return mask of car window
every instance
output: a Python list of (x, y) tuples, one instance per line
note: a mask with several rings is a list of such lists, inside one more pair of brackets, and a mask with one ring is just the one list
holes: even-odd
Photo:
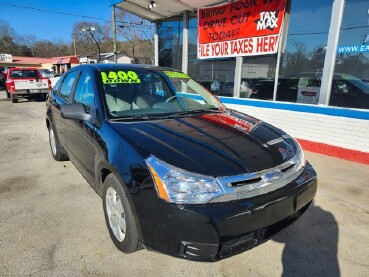
[(62, 86), (61, 85), (60, 95), (62, 98), (67, 99), (71, 93), (73, 88), (74, 84), (79, 72), (77, 71), (75, 71), (68, 74), (67, 75), (64, 79)]
[(54, 93), (58, 93), (59, 90), (61, 86), (62, 82), (62, 78), (59, 78), (53, 87), (53, 89)]
[[(346, 74), (342, 76), (341, 79), (335, 80), (339, 83), (340, 80), (342, 82), (340, 83), (345, 83), (347, 86), (353, 90), (360, 91), (360, 92), (365, 94), (369, 94), (369, 84), (364, 82), (361, 80), (357, 78), (350, 75), (346, 75)], [(349, 90), (348, 92), (350, 92)]]
[(88, 112), (94, 102), (94, 101), (93, 80), (91, 75), (84, 71), (78, 81), (75, 91), (75, 96), (74, 94), (73, 102), (77, 103), (81, 103), (85, 105), (87, 109)]
[(17, 79), (18, 78), (39, 78), (39, 75), (37, 70), (13, 70), (11, 73), (11, 78)]

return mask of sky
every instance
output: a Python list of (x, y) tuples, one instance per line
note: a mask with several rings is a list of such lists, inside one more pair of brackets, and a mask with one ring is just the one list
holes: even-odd
[[(100, 23), (111, 20), (111, 8), (109, 5), (109, 0), (0, 0), (0, 19), (4, 20), (10, 24), (18, 34), (32, 34), (41, 39), (54, 40), (61, 40), (65, 42), (71, 42), (71, 36), (73, 25), (80, 21), (96, 21)], [(292, 41), (303, 41), (310, 48), (317, 47), (318, 44), (324, 46), (327, 40), (331, 9), (332, 0), (311, 0), (307, 2), (301, 0), (293, 1), (291, 20), (295, 24), (291, 24), (289, 28), (289, 33), (308, 33), (322, 32), (322, 34), (313, 35), (299, 35), (292, 37)], [(346, 10), (348, 14), (344, 16), (343, 26), (351, 26), (369, 23), (367, 8), (363, 10), (363, 4), (366, 8), (365, 1), (362, 0), (358, 1), (353, 1), (346, 5)], [(354, 29), (343, 32), (339, 42), (343, 45), (358, 44), (367, 30), (359, 29)], [(24, 8), (20, 6), (72, 14), (80, 16), (69, 15)], [(87, 18), (81, 16), (94, 17), (100, 18), (99, 19)], [(318, 10), (310, 7), (320, 7)], [(357, 40), (352, 41), (353, 37)], [(357, 16), (349, 16), (353, 14)], [(14, 6), (5, 5), (9, 4)]]
[(6, 4), (24, 6), (41, 9), (78, 15), (101, 18), (107, 21), (111, 20), (112, 11), (109, 5), (109, 0), (0, 0), (0, 18), (8, 23), (17, 33), (22, 35), (27, 34), (33, 34), (40, 39), (53, 40), (61, 40), (68, 43), (72, 40), (71, 36), (73, 25), (80, 21), (96, 21), (104, 24), (104, 20), (74, 16), (30, 9), (5, 5)]

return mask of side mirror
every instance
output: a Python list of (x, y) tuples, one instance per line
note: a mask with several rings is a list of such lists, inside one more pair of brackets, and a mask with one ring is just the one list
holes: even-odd
[(86, 121), (94, 125), (96, 124), (96, 117), (86, 112), (86, 109), (84, 105), (80, 103), (75, 103), (73, 104), (69, 104), (61, 105), (60, 109), (62, 118), (67, 119), (81, 120)]

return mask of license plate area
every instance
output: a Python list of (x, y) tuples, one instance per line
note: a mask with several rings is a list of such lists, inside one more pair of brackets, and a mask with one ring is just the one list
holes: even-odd
[(40, 93), (40, 90), (36, 89), (31, 89), (27, 91), (29, 91), (29, 93)]

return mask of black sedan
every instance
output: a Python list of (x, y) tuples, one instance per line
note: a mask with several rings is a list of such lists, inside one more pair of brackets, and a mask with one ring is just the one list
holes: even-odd
[(60, 78), (47, 100), (46, 124), (48, 129), (52, 156), (58, 161), (70, 159), (103, 200), (103, 207), (107, 226), (112, 240), (122, 252), (131, 253), (142, 248), (159, 251), (171, 255), (194, 260), (215, 261), (249, 249), (269, 239), (303, 214), (314, 198), (317, 186), (315, 171), (306, 160), (299, 144), (283, 131), (250, 116), (227, 108), (215, 97), (186, 74), (167, 68), (149, 66), (100, 64), (75, 66)]

